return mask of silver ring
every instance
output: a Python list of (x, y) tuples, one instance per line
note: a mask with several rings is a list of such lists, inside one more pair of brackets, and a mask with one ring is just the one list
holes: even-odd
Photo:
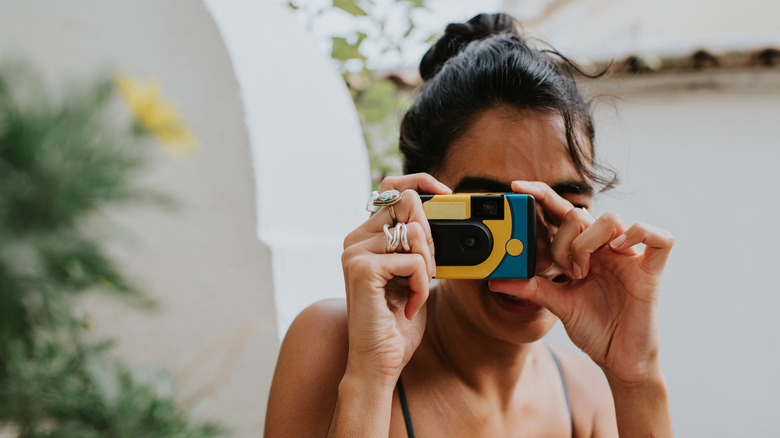
[(395, 227), (391, 233), (390, 226), (384, 223), (383, 228), (386, 238), (386, 242), (385, 253), (394, 253), (399, 249), (399, 245), (404, 252), (410, 252), (411, 250), (408, 240), (407, 227), (405, 223), (400, 223)]
[(398, 246), (400, 239), (399, 232), (399, 228), (397, 227), (394, 228), (392, 234), (389, 230), (389, 225), (384, 223), (383, 230), (386, 236), (386, 243), (385, 252), (389, 254), (395, 252)]
[(407, 227), (405, 223), (399, 223), (397, 227), (398, 228), (400, 228), (400, 241), (403, 251), (408, 252), (412, 251), (411, 250), (408, 240), (407, 233)]

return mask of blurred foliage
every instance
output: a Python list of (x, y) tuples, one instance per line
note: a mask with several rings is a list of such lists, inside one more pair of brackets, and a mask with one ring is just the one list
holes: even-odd
[[(287, 4), (304, 18), (310, 27), (337, 10), (349, 20), (351, 26), (344, 26), (346, 33), (331, 36), (331, 56), (336, 62), (348, 85), (360, 119), (369, 155), (372, 172), (372, 178), (375, 188), (387, 174), (400, 174), (401, 168), (398, 147), (398, 132), (401, 117), (411, 103), (411, 90), (399, 85), (373, 66), (382, 65), (387, 56), (400, 59), (404, 40), (414, 39), (430, 42), (432, 35), (420, 35), (415, 24), (415, 14), (426, 8), (426, 0), (331, 0), (319, 9), (313, 9), (306, 0), (292, 0)], [(390, 25), (391, 20), (395, 23), (403, 23), (401, 27)]]
[[(41, 81), (28, 67), (16, 66), (0, 68), (0, 434), (28, 437), (209, 437), (225, 434), (218, 425), (197, 423), (178, 408), (171, 389), (170, 377), (161, 376), (151, 382), (140, 378), (116, 360), (108, 358), (110, 343), (87, 340), (88, 323), (79, 313), (76, 297), (89, 290), (127, 297), (136, 303), (150, 303), (126, 278), (107, 254), (89, 221), (107, 207), (132, 203), (168, 203), (166, 197), (132, 183), (144, 165), (153, 131), (138, 128), (138, 108), (131, 108), (134, 117), (118, 117), (116, 81), (106, 79), (90, 86), (72, 87), (56, 100), (47, 94)], [(171, 111), (163, 100), (148, 100), (147, 111)]]

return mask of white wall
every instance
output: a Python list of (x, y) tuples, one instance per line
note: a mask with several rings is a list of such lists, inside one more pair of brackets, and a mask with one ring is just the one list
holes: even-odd
[(367, 154), (355, 109), (343, 79), (335, 72), (333, 62), (318, 50), (287, 8), (274, 2), (207, 0), (207, 4), (223, 36), (240, 84), (246, 116), (245, 120), (252, 142), (257, 184), (258, 234), (272, 250), (275, 298), (279, 332), (282, 337), (295, 316), (306, 306), (322, 298), (344, 296), (340, 258), (344, 236), (367, 217), (365, 202), (371, 189)]
[(646, 58), (686, 56), (702, 49), (717, 53), (732, 51), (749, 51), (777, 46), (780, 36), (776, 18), (780, 13), (780, 2), (761, 0), (730, 0), (715, 2), (708, 0), (580, 0), (563, 2), (552, 0), (503, 0), (503, 9), (519, 19), (530, 29), (563, 53), (601, 61), (636, 55)]
[[(607, 161), (619, 169), (624, 183), (613, 193), (600, 198), (597, 211), (613, 210), (622, 213), (629, 223), (641, 220), (673, 231), (676, 243), (666, 271), (660, 305), (662, 364), (669, 384), (675, 430), (679, 436), (733, 437), (738, 436), (780, 436), (780, 425), (776, 420), (780, 387), (778, 342), (780, 291), (776, 277), (779, 262), (780, 228), (774, 223), (780, 215), (780, 136), (777, 131), (780, 112), (780, 76), (776, 69), (717, 73), (700, 72), (602, 81), (595, 91), (620, 95), (623, 99), (602, 101), (597, 106), (597, 146)], [(558, 326), (550, 339), (567, 344), (564, 333)]]

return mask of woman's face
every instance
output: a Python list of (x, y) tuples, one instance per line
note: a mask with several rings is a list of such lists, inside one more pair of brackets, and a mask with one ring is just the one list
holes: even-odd
[[(592, 185), (578, 172), (569, 155), (562, 118), (558, 114), (518, 110), (510, 107), (498, 107), (486, 111), (479, 116), (465, 135), (453, 143), (436, 177), (457, 192), (512, 192), (510, 185), (513, 180), (539, 181), (547, 184), (576, 206), (590, 208), (592, 203)], [(550, 330), (557, 319), (548, 310), (530, 301), (515, 301), (507, 296), (490, 292), (485, 280), (446, 280), (445, 292), (440, 298), (449, 304), (475, 329), (493, 337), (514, 343), (523, 343), (537, 341)], [(556, 281), (566, 281), (565, 277), (549, 256), (549, 244), (557, 229), (549, 224), (544, 213), (540, 212), (537, 217), (537, 275)]]

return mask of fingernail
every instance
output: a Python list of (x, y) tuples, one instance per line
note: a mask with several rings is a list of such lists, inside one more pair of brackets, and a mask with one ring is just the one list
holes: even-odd
[(596, 219), (596, 217), (592, 214), (591, 213), (588, 209), (584, 207), (581, 207), (579, 208), (589, 216), (594, 219)]
[(405, 316), (407, 320), (411, 321), (414, 317), (416, 315), (416, 311), (414, 314), (410, 315), (409, 314), (409, 304), (407, 303), (404, 309), (404, 316)]
[(575, 262), (573, 262), (572, 265), (574, 279), (578, 279), (582, 278), (582, 270), (580, 266)]
[(619, 249), (626, 239), (626, 235), (622, 234), (610, 242), (610, 246), (614, 249)]

